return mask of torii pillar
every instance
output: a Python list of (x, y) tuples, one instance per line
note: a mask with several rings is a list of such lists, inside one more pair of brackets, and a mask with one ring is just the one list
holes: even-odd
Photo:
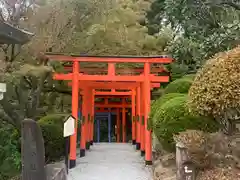
[(140, 116), (140, 142), (141, 140), (140, 144), (141, 156), (144, 156), (145, 154), (145, 115), (144, 111), (145, 103), (145, 97), (146, 99), (144, 92), (144, 84), (142, 83), (141, 82), (140, 93), (141, 94), (140, 99), (141, 103), (139, 104), (141, 104), (140, 109), (141, 107)]
[(85, 125), (86, 125), (85, 134), (86, 132), (86, 149), (88, 150), (90, 149), (91, 133), (91, 110), (92, 112), (91, 105), (92, 101), (91, 99), (92, 97), (91, 90), (90, 88), (86, 88), (88, 89), (84, 90), (84, 97), (85, 95), (88, 101), (86, 103), (86, 109), (87, 113)]
[(85, 155), (86, 147), (87, 137), (88, 139), (87, 134), (87, 118), (88, 114), (87, 103), (89, 100), (87, 94), (87, 89), (83, 89), (82, 102), (82, 111), (81, 128), (81, 132), (80, 149), (80, 157), (84, 157)]
[(117, 120), (117, 141), (119, 144), (120, 140), (120, 128), (121, 130), (120, 125), (121, 125), (120, 116), (120, 108), (117, 108), (117, 118), (116, 116)]
[(151, 84), (149, 80), (150, 76), (150, 63), (146, 62), (144, 65), (144, 97), (144, 119), (145, 137), (145, 161), (146, 165), (152, 165), (152, 134), (150, 129), (148, 129), (148, 122), (150, 110), (151, 100), (150, 88), (151, 88), (150, 84)]
[(140, 87), (137, 87), (136, 96), (136, 115), (137, 113), (136, 120), (136, 125), (137, 129), (136, 138), (136, 150), (140, 150), (141, 138), (141, 113), (140, 115), (141, 109), (141, 94)]
[(79, 70), (80, 69), (78, 61), (73, 61), (73, 68), (72, 79), (73, 83), (72, 90), (72, 116), (76, 119), (75, 126), (75, 132), (70, 138), (70, 146), (69, 167), (70, 169), (75, 167), (76, 165), (76, 154), (77, 130), (78, 115), (79, 97), (79, 82), (78, 78)]
[(132, 92), (131, 105), (132, 103), (132, 144), (135, 145), (136, 143), (136, 89), (133, 89)]
[(90, 130), (91, 128), (90, 132), (91, 130), (90, 145), (93, 145), (94, 131), (94, 117), (95, 103), (94, 104), (95, 100), (95, 92), (92, 88), (91, 99), (91, 125)]

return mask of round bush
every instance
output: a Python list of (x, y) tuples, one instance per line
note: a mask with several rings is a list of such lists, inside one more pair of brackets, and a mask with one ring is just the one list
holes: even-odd
[(227, 119), (233, 119), (240, 114), (235, 110), (240, 108), (240, 80), (240, 45), (238, 47), (227, 52), (220, 53), (214, 56), (212, 59), (208, 60), (201, 70), (197, 74), (195, 79), (189, 91), (189, 95), (188, 106), (190, 111), (200, 114), (200, 115), (211, 116), (219, 120), (224, 117)]
[(178, 79), (168, 84), (166, 88), (165, 89), (164, 93), (168, 94), (169, 93), (188, 93), (188, 91), (192, 83), (192, 80), (189, 78), (180, 78), (182, 79)]
[(62, 156), (64, 155), (64, 143), (63, 130), (63, 126), (65, 115), (57, 114), (51, 114), (53, 115), (48, 115), (42, 118), (38, 121), (38, 123), (40, 126), (41, 127), (44, 140), (45, 148), (45, 152), (46, 160), (48, 161), (52, 161), (57, 160)]
[(156, 112), (164, 103), (173, 98), (178, 97), (186, 96), (185, 94), (177, 93), (168, 93), (170, 94), (166, 94), (154, 101), (153, 102), (151, 106), (151, 109), (148, 122), (148, 126), (151, 130), (153, 127), (153, 117)]
[(176, 97), (171, 99), (163, 104), (156, 112), (153, 118), (153, 129), (154, 133), (162, 145), (165, 149), (165, 150), (172, 151), (175, 149), (175, 144), (173, 140), (173, 135), (177, 134), (188, 129), (193, 129), (207, 131), (216, 131), (218, 126), (217, 127), (216, 122), (211, 119), (204, 117), (190, 115), (186, 107), (187, 95), (184, 95), (186, 96)]
[(196, 74), (188, 74), (186, 75), (185, 75), (181, 78), (192, 80), (194, 80), (196, 76)]

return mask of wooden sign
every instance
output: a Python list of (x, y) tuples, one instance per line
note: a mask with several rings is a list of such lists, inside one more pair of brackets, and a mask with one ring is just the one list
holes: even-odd
[(3, 96), (6, 91), (6, 84), (4, 83), (0, 83), (0, 100), (4, 99), (3, 98)]
[(190, 161), (187, 161), (183, 163), (182, 166), (183, 170), (181, 171), (185, 172), (183, 174), (183, 180), (196, 180), (196, 168), (194, 163)]
[(75, 132), (75, 125), (76, 119), (72, 116), (70, 115), (66, 120), (64, 123), (64, 127), (63, 136), (66, 137), (73, 135)]

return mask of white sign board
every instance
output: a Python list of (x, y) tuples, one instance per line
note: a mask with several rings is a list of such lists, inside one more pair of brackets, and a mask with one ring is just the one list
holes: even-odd
[(6, 91), (6, 83), (0, 83), (0, 92), (5, 93)]
[(73, 116), (69, 116), (64, 124), (64, 129), (63, 136), (66, 137), (73, 135), (75, 132), (75, 118)]
[(4, 99), (3, 98), (3, 95), (6, 91), (6, 84), (4, 83), (0, 83), (0, 100)]

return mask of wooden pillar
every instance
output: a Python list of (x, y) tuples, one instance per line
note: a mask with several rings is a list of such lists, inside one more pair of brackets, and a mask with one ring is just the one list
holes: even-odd
[(97, 141), (99, 144), (100, 140), (100, 121), (96, 116), (96, 119), (95, 119), (97, 122)]
[(117, 118), (116, 116), (117, 120), (117, 141), (119, 144), (120, 140), (120, 123), (121, 125), (120, 120), (120, 110), (121, 109), (117, 108)]
[(82, 111), (81, 128), (81, 132), (80, 149), (80, 157), (84, 157), (85, 155), (86, 146), (87, 136), (87, 113), (88, 115), (87, 108), (87, 101), (89, 101), (89, 98), (88, 100), (86, 89), (83, 89), (82, 100)]
[(108, 115), (108, 142), (111, 143), (111, 113), (109, 110)]
[(151, 90), (149, 78), (150, 72), (150, 63), (145, 63), (144, 66), (144, 102), (144, 114), (145, 138), (145, 161), (146, 165), (152, 165), (152, 133), (150, 129), (148, 127), (148, 122), (150, 110), (151, 100), (151, 94), (150, 90)]
[(108, 63), (108, 75), (113, 76), (115, 76), (115, 63)]
[(124, 142), (125, 144), (126, 140), (126, 110), (124, 106), (122, 109), (122, 142)]
[(79, 83), (78, 79), (79, 71), (79, 62), (75, 61), (74, 60), (73, 65), (72, 88), (72, 115), (76, 120), (75, 129), (75, 133), (70, 138), (70, 162), (69, 167), (70, 169), (75, 167), (76, 165), (76, 153), (77, 135), (77, 130), (78, 112), (78, 106), (79, 100), (78, 102), (79, 94)]
[(145, 154), (145, 127), (144, 122), (145, 124), (144, 119), (144, 105), (145, 101), (143, 100), (145, 100), (144, 93), (144, 88), (143, 83), (141, 83), (140, 94), (141, 94), (140, 97), (141, 104), (140, 109), (140, 134), (141, 138), (140, 136), (141, 141), (140, 144), (141, 156), (144, 156)]
[(136, 102), (136, 108), (137, 112), (135, 113), (137, 113), (136, 120), (137, 133), (136, 140), (136, 149), (139, 150), (140, 150), (141, 142), (140, 144), (141, 140), (141, 129), (140, 118), (141, 114), (140, 116), (141, 105), (140, 102), (141, 104), (140, 98), (141, 100), (140, 95), (141, 95), (140, 92), (140, 87), (137, 87), (136, 97), (137, 95)]
[(92, 92), (91, 97), (92, 97), (91, 100), (91, 128), (90, 126), (91, 130), (90, 145), (93, 145), (94, 129), (94, 113), (95, 107), (94, 109), (95, 105), (94, 103), (95, 101), (95, 90), (90, 91)]
[(136, 143), (136, 91), (134, 88), (132, 91), (132, 99), (131, 97), (132, 105), (132, 144), (135, 145)]
[(85, 126), (86, 126), (85, 130), (86, 128), (85, 134), (86, 132), (86, 149), (89, 150), (90, 148), (90, 134), (91, 136), (90, 132), (91, 134), (90, 130), (90, 126), (91, 114), (90, 115), (91, 111), (91, 91), (88, 89), (85, 90), (86, 99), (89, 100), (85, 103), (86, 107), (86, 121)]

